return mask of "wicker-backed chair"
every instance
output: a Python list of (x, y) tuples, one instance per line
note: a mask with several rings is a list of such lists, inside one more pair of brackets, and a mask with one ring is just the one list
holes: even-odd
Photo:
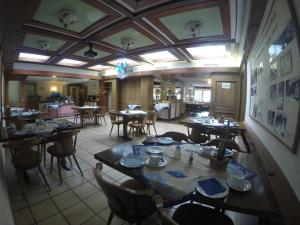
[(94, 174), (99, 185), (108, 199), (108, 204), (111, 210), (107, 223), (107, 225), (111, 224), (114, 215), (115, 215), (131, 224), (132, 223), (136, 223), (137, 225), (141, 225), (141, 222), (156, 211), (156, 206), (154, 202), (151, 197), (154, 193), (150, 190), (145, 188), (147, 187), (144, 184), (134, 179), (131, 179), (121, 184), (120, 186), (109, 182), (101, 177), (102, 164), (97, 162), (95, 170), (93, 169)]
[(145, 128), (146, 123), (146, 119), (147, 119), (146, 115), (144, 116), (139, 116), (131, 119), (134, 121), (128, 124), (130, 128), (129, 131), (129, 135), (131, 132), (132, 129), (135, 133), (137, 137), (138, 136), (142, 134), (142, 132), (145, 132), (144, 128)]
[(61, 172), (60, 165), (60, 159), (72, 156), (82, 176), (83, 176), (83, 174), (75, 155), (76, 150), (77, 134), (81, 131), (77, 130), (68, 130), (70, 131), (65, 131), (57, 133), (55, 133), (52, 137), (53, 142), (54, 140), (54, 145), (52, 145), (47, 148), (47, 152), (52, 155), (51, 156), (51, 161), (50, 170), (52, 173), (53, 161), (53, 157), (57, 157), (58, 174), (59, 172), (60, 183), (62, 184)]
[(169, 217), (162, 209), (158, 209), (158, 214), (160, 218), (162, 225), (198, 225), (202, 224), (211, 225), (233, 225), (233, 223), (231, 219), (226, 215), (218, 211), (211, 208), (209, 208), (199, 204), (187, 203), (180, 205), (175, 211), (172, 216), (173, 217)]
[(20, 185), (21, 185), (23, 194), (24, 194), (22, 178), (21, 174), (22, 175), (25, 171), (29, 169), (38, 168), (39, 171), (42, 176), (44, 182), (47, 186), (49, 190), (51, 190), (49, 185), (43, 172), (40, 166), (41, 162), (40, 141), (39, 139), (35, 137), (30, 137), (32, 138), (28, 138), (20, 140), (11, 141), (3, 146), (9, 148), (11, 153), (12, 157), (11, 161), (15, 168), (19, 179)]
[(189, 141), (189, 139), (187, 135), (183, 133), (177, 132), (167, 132), (161, 135), (157, 135), (156, 137), (168, 137), (173, 139), (173, 141), (180, 142), (182, 142), (183, 141), (188, 143)]
[(109, 114), (111, 121), (112, 126), (110, 132), (109, 136), (111, 135), (114, 125), (117, 125), (118, 127), (118, 137), (120, 136), (119, 133), (119, 127), (122, 123), (123, 125), (123, 120), (120, 120), (118, 116), (112, 113), (109, 113)]
[[(234, 141), (232, 140), (228, 140), (227, 139), (226, 144), (224, 147), (228, 149), (235, 150), (239, 152), (247, 153), (247, 152), (242, 150), (238, 144)], [(225, 140), (223, 139), (212, 139), (212, 140), (206, 143), (202, 144), (204, 146), (212, 146), (219, 147), (219, 145)]]
[(102, 106), (98, 109), (97, 109), (95, 113), (96, 113), (96, 118), (99, 123), (102, 124), (102, 118), (104, 121), (105, 125), (107, 125), (105, 117), (105, 113), (106, 113), (105, 107)]
[(150, 112), (147, 112), (146, 121), (145, 123), (147, 127), (147, 131), (150, 136), (151, 131), (150, 133), (150, 126), (152, 125), (154, 129), (156, 136), (157, 134), (157, 133), (155, 125), (157, 118), (157, 112), (152, 111), (148, 111)]
[(190, 140), (194, 143), (199, 143), (197, 144), (208, 142), (206, 141), (210, 140), (209, 129), (201, 125), (198, 125), (189, 124), (185, 125), (187, 128), (188, 136)]

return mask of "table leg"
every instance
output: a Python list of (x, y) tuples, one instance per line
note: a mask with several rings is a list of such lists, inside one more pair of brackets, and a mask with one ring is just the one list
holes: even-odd
[(128, 128), (128, 122), (129, 122), (127, 118), (125, 117), (123, 117), (123, 138), (127, 140), (131, 140), (131, 139), (128, 135), (127, 126)]

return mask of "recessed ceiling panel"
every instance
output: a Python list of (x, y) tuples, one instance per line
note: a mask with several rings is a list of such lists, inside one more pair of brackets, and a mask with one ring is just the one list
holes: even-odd
[(185, 29), (185, 24), (191, 21), (200, 21), (200, 34), (196, 37), (207, 37), (220, 35), (224, 35), (220, 9), (219, 7), (211, 7), (209, 8), (205, 8), (184, 12), (171, 15), (159, 18), (159, 21), (179, 40), (189, 39), (192, 38), (189, 34)]
[(160, 63), (165, 62), (178, 61), (178, 58), (176, 57), (168, 51), (159, 51), (161, 52), (156, 52), (144, 54), (143, 54), (139, 56), (154, 63)]
[(23, 47), (33, 48), (42, 50), (55, 51), (56, 51), (62, 47), (62, 46), (67, 42), (59, 39), (56, 39), (44, 36), (37, 35), (28, 33), (28, 35), (27, 33), (23, 42)]
[[(97, 52), (97, 56), (93, 59), (97, 59), (105, 57), (110, 55), (112, 54), (101, 50), (99, 50), (95, 48), (93, 48), (93, 51)], [(74, 53), (74, 55), (82, 57), (86, 57), (84, 55), (85, 52), (89, 50), (89, 47), (86, 47)]]
[[(35, 14), (33, 19), (36, 21), (45, 23), (57, 27), (62, 28), (79, 33), (81, 32), (95, 23), (108, 15), (106, 13), (80, 0), (42, 0)], [(60, 21), (65, 14), (66, 20), (74, 20), (74, 22), (66, 27)], [(67, 12), (71, 12), (71, 14), (67, 15)]]
[(129, 28), (124, 30), (113, 34), (101, 40), (103, 41), (110, 44), (115, 46), (126, 50), (127, 49), (122, 46), (122, 39), (125, 38), (133, 38), (134, 40), (134, 44), (130, 49), (130, 50), (152, 45), (156, 43), (154, 42), (143, 34), (136, 30), (132, 28)]

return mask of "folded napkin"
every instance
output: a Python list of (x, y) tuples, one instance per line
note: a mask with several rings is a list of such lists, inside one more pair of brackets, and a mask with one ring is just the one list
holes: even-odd
[(170, 170), (165, 173), (167, 173), (172, 176), (178, 178), (182, 178), (187, 177), (183, 172), (176, 170)]
[(225, 188), (221, 183), (220, 185), (219, 181), (214, 178), (210, 178), (208, 179), (198, 181), (198, 184), (207, 195), (213, 195), (217, 194), (222, 193), (227, 190)]
[(255, 177), (256, 176), (257, 176), (254, 172), (246, 168), (234, 160), (230, 160), (227, 167), (227, 171), (230, 173), (241, 172), (244, 174), (245, 179), (248, 179), (249, 180)]

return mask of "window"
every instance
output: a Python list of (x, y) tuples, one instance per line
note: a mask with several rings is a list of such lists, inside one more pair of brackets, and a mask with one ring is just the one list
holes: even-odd
[(195, 91), (194, 95), (194, 99), (195, 101), (204, 102), (210, 102), (211, 98), (211, 91), (210, 89), (206, 89), (196, 88)]
[(181, 100), (182, 98), (182, 89), (180, 88), (176, 88), (175, 91), (176, 98), (177, 100)]

